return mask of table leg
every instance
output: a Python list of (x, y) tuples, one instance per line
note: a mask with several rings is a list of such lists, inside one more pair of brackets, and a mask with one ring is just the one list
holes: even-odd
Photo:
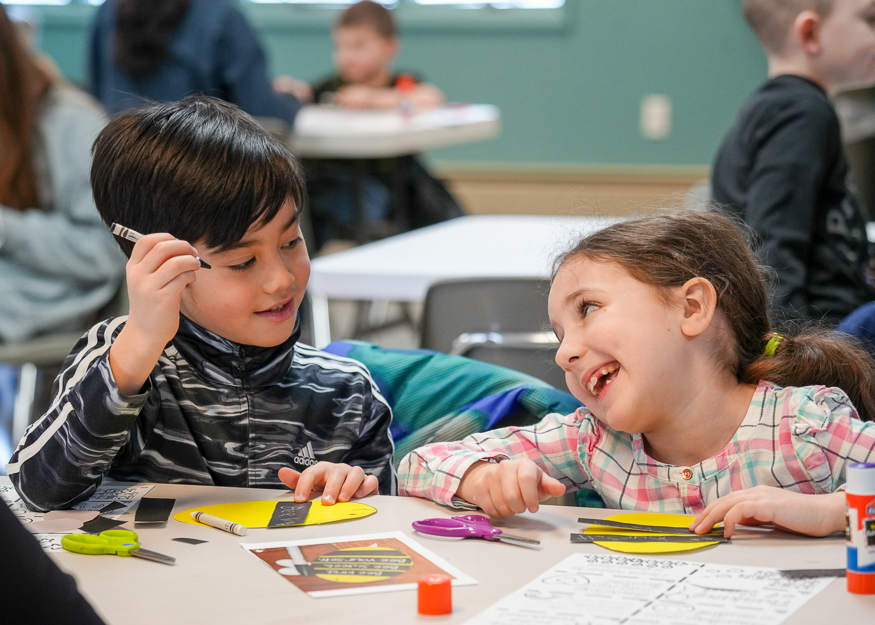
[(371, 225), (366, 218), (364, 191), (368, 175), (368, 171), (367, 162), (362, 159), (353, 159), (354, 176), (352, 181), (353, 201), (353, 222), (352, 226), (355, 232), (355, 240), (358, 244), (367, 243), (374, 239), (370, 235)]
[(321, 295), (311, 295), (311, 309), (314, 346), (319, 349), (323, 348), (331, 342), (329, 313), (328, 298)]
[[(392, 205), (393, 213), (392, 219), (395, 231), (393, 234), (406, 232), (410, 230), (410, 208), (405, 186), (406, 178), (410, 178), (411, 174), (403, 171), (404, 165), (408, 164), (404, 159), (411, 160), (415, 157), (412, 155), (406, 155), (392, 159), (391, 174)], [(412, 168), (406, 167), (409, 171)]]

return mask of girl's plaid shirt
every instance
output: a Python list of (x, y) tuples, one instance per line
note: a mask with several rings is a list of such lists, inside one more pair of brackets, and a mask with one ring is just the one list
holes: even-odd
[(455, 495), (461, 478), (475, 461), (501, 457), (530, 459), (551, 476), (562, 481), (568, 490), (595, 489), (609, 508), (699, 514), (707, 504), (731, 492), (759, 485), (773, 486), (811, 494), (832, 493), (844, 483), (847, 462), (875, 462), (875, 423), (862, 421), (844, 391), (820, 386), (781, 388), (765, 381), (759, 383), (745, 418), (732, 440), (719, 454), (689, 467), (663, 464), (646, 455), (642, 435), (622, 433), (606, 427), (583, 407), (571, 415), (550, 414), (534, 427), (511, 427), (472, 435), (459, 442), (436, 443), (419, 448), (402, 459), (399, 471), (399, 494), (426, 498), (458, 508), (474, 507)]

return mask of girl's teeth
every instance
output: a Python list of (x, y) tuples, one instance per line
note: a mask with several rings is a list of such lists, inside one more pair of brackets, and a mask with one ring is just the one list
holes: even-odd
[[(595, 389), (598, 382), (601, 377), (617, 371), (620, 367), (617, 365), (610, 365), (604, 367), (590, 378), (587, 387), (591, 394), (595, 395)], [(605, 386), (606, 386), (614, 380), (607, 380)]]

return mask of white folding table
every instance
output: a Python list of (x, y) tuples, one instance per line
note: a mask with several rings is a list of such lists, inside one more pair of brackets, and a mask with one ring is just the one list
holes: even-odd
[(418, 153), (441, 147), (491, 139), (498, 135), (500, 130), (500, 112), (496, 106), (482, 104), (450, 104), (439, 108), (408, 115), (395, 111), (354, 110), (318, 105), (305, 106), (298, 113), (290, 143), (291, 150), (297, 156), (307, 158), (334, 158), (363, 159), (392, 157)]
[(314, 343), (321, 348), (330, 342), (328, 299), (422, 302), (430, 285), (439, 280), (484, 277), (550, 277), (553, 259), (581, 237), (618, 220), (610, 217), (589, 217), (522, 215), (486, 215), (462, 217), (313, 260), (308, 288), (313, 304)]
[[(578, 517), (602, 518), (618, 511), (544, 505), (535, 513), (526, 513), (495, 522), (505, 532), (541, 540), (540, 551), (482, 540), (438, 540), (414, 533), (411, 522), (429, 517), (449, 517), (454, 512), (429, 501), (405, 497), (373, 496), (361, 501), (378, 509), (371, 517), (343, 523), (270, 529), (250, 529), (247, 536), (241, 537), (205, 526), (188, 525), (171, 518), (166, 524), (153, 527), (134, 525), (131, 512), (124, 514), (122, 528), (136, 531), (144, 548), (178, 558), (176, 566), (171, 567), (135, 558), (91, 556), (61, 551), (50, 554), (59, 566), (76, 577), (80, 589), (108, 623), (131, 625), (206, 623), (212, 625), (313, 623), (462, 624), (573, 553), (600, 555), (611, 553), (596, 545), (572, 544), (569, 535), (583, 530)], [(264, 563), (242, 549), (239, 544), (349, 536), (398, 530), (474, 578), (478, 584), (453, 588), (453, 613), (445, 616), (420, 616), (416, 611), (415, 591), (315, 599), (306, 595)], [(817, 539), (779, 532), (740, 531), (730, 543), (694, 552), (652, 556), (657, 559), (675, 559), (705, 563), (797, 569), (842, 568), (846, 565), (844, 536), (840, 535)], [(868, 624), (875, 610), (875, 597), (847, 593), (845, 578), (838, 578), (785, 621), (786, 625), (819, 625), (832, 622)], [(259, 500), (289, 500), (290, 492), (281, 490), (157, 484), (148, 496), (176, 499), (175, 512), (213, 504)], [(180, 537), (208, 541), (195, 545), (174, 541)], [(586, 605), (580, 606), (580, 614), (586, 616)], [(0, 477), (0, 484), (8, 483), (8, 478)]]

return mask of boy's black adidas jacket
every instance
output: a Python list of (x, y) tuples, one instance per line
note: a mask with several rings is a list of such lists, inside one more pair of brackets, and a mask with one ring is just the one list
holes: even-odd
[(276, 473), (285, 466), (301, 471), (320, 460), (359, 466), (379, 479), (380, 494), (394, 494), (396, 487), (392, 462), (393, 446), (389, 431), (391, 411), (364, 365), (356, 361), (328, 354), (298, 343), (298, 328), (286, 342), (270, 349), (231, 343), (182, 316), (178, 333), (164, 351), (139, 395), (121, 396), (109, 367), (108, 350), (127, 318), (120, 317), (97, 324), (85, 334), (68, 357), (53, 387), (53, 401), (47, 413), (28, 429), (6, 469), (21, 498), (36, 511), (64, 508), (89, 497), (103, 479), (248, 487), (283, 487)]

